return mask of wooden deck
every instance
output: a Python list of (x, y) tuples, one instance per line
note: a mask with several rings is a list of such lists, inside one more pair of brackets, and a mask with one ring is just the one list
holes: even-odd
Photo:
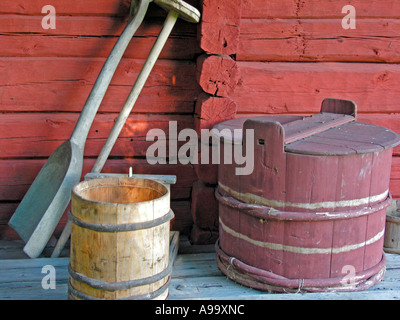
[[(226, 278), (218, 269), (216, 263), (216, 255), (212, 252), (205, 253), (179, 253), (175, 261), (170, 287), (169, 299), (174, 300), (334, 300), (400, 300), (400, 255), (387, 254), (387, 271), (382, 281), (366, 291), (345, 293), (321, 293), (275, 294), (262, 292), (242, 286)], [(67, 271), (68, 257), (63, 258), (15, 259), (0, 260), (0, 300), (67, 300), (67, 282), (69, 275)], [(46, 265), (53, 265), (56, 271), (56, 289), (42, 289), (41, 282), (45, 275), (41, 269)]]

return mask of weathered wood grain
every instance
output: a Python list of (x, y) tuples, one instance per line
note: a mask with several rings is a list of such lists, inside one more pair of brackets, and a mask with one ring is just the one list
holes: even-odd
[(373, 0), (368, 2), (361, 0), (349, 0), (327, 1), (322, 2), (318, 0), (274, 0), (270, 1), (258, 0), (242, 0), (242, 18), (335, 18), (342, 19), (346, 14), (342, 14), (342, 8), (346, 5), (353, 5), (356, 9), (358, 18), (372, 17), (377, 18), (400, 18), (400, 5), (397, 1), (389, 0)]
[(230, 56), (222, 55), (202, 55), (197, 60), (197, 80), (204, 92), (208, 93), (211, 95), (222, 97), (228, 97), (232, 95), (235, 90), (239, 77), (239, 71), (235, 60), (233, 60)]
[(396, 63), (400, 61), (400, 37), (400, 21), (395, 19), (358, 19), (356, 29), (343, 29), (340, 19), (243, 19), (241, 23), (241, 31), (239, 44), (236, 56), (238, 60), (269, 61), (337, 61), (360, 62), (385, 62)]
[[(6, 113), (1, 116), (2, 129), (0, 133), (0, 158), (18, 158), (49, 157), (62, 142), (70, 137), (79, 115), (75, 113)], [(128, 119), (111, 153), (110, 157), (145, 157), (148, 147), (155, 141), (146, 141), (146, 136), (151, 129), (160, 129), (164, 131), (167, 139), (169, 135), (169, 121), (176, 121), (178, 131), (189, 128), (194, 129), (194, 122), (191, 115), (182, 115), (132, 114)], [(89, 133), (84, 156), (97, 157), (107, 137), (118, 114), (109, 113), (97, 115)], [(179, 146), (185, 142), (177, 142)]]
[[(270, 294), (242, 286), (228, 279), (218, 270), (215, 260), (215, 253), (203, 253), (199, 254), (190, 254), (178, 255), (175, 262), (170, 287), (170, 299), (175, 300), (185, 299), (220, 300), (337, 300), (357, 300), (400, 299), (399, 279), (400, 275), (400, 255), (387, 254), (387, 269), (386, 274), (382, 281), (366, 291), (345, 293), (317, 293), (295, 294)], [(69, 258), (63, 258), (53, 259), (44, 258), (40, 259), (6, 260), (0, 261), (0, 269), (9, 275), (1, 279), (0, 286), (0, 299), (5, 300), (44, 300), (48, 299), (63, 300), (67, 298), (67, 289), (66, 282), (68, 278), (67, 269)], [(44, 275), (41, 271), (44, 265), (53, 265), (56, 270), (57, 281), (55, 290), (42, 290), (41, 281)]]
[[(12, 58), (0, 58), (0, 89), (1, 111), (57, 111), (80, 112), (104, 63), (104, 58)], [(193, 113), (193, 103), (200, 90), (195, 79), (195, 63), (186, 61), (158, 60), (135, 106), (135, 112), (151, 113), (166, 112)], [(123, 59), (119, 65), (101, 106), (98, 112), (119, 112), (122, 107), (145, 60)]]
[[(57, 19), (57, 28), (45, 30), (40, 26), (42, 17), (34, 16), (8, 15), (0, 15), (0, 40), (3, 45), (0, 49), (0, 56), (57, 57), (107, 57), (126, 24), (126, 19), (106, 17), (68, 16), (62, 16)], [(178, 22), (160, 55), (160, 59), (192, 59), (201, 52), (196, 39), (196, 25)], [(147, 58), (151, 48), (163, 25), (164, 18), (149, 19), (141, 25), (131, 42), (126, 51), (124, 57), (129, 58), (143, 59)]]
[(207, 54), (217, 54), (230, 55), (236, 53), (239, 42), (240, 27), (241, 7), (242, 1), (240, 0), (221, 1), (217, 0), (202, 0), (202, 20), (199, 29), (200, 46)]
[[(55, 7), (57, 15), (73, 15), (96, 16), (123, 16), (125, 17), (129, 15), (131, 0), (119, 0), (115, 1), (105, 0), (88, 0), (84, 1), (74, 0), (73, 1), (67, 0), (56, 0), (51, 4)], [(8, 14), (35, 15), (40, 15), (45, 16), (42, 13), (42, 7), (49, 4), (48, 1), (40, 0), (27, 2), (23, 0), (19, 0), (15, 1), (11, 0), (5, 0), (0, 3), (0, 12)], [(148, 14), (150, 16), (165, 16), (165, 10), (164, 10), (155, 4), (150, 4)], [(185, 0), (190, 4), (197, 7), (199, 6), (199, 0)]]
[[(197, 178), (192, 167), (179, 164), (149, 165), (145, 159), (109, 159), (104, 168), (103, 172), (108, 173), (127, 173), (131, 165), (135, 174), (156, 174), (177, 175), (177, 183), (171, 186), (171, 197), (174, 199), (185, 199), (189, 198), (185, 190), (183, 190), (185, 196), (179, 196), (176, 191), (180, 192), (182, 188), (190, 190), (193, 183)], [(11, 200), (21, 200), (23, 196), (41, 168), (47, 159), (23, 159), (25, 160), (16, 159), (14, 160), (0, 160), (0, 198), (2, 201)], [(85, 159), (84, 162), (82, 178), (86, 173), (90, 172), (96, 159)]]
[(355, 101), (358, 107), (358, 113), (398, 113), (398, 98), (400, 94), (400, 90), (397, 85), (400, 80), (400, 66), (396, 64), (392, 65), (373, 63), (366, 65), (362, 63), (326, 63), (238, 62), (241, 77), (234, 93), (231, 97), (238, 104), (238, 113), (316, 113), (320, 111), (321, 102), (328, 97)]

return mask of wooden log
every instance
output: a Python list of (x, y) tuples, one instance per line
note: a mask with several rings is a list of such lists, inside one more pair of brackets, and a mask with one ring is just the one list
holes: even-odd
[[(130, 0), (114, 1), (105, 0), (95, 1), (90, 0), (85, 2), (75, 1), (72, 5), (70, 1), (66, 1), (62, 0), (57, 2), (55, 6), (57, 14), (62, 15), (71, 14), (94, 15), (108, 15), (112, 16), (114, 15), (125, 16), (129, 14), (130, 4)], [(6, 13), (32, 15), (42, 15), (42, 8), (49, 3), (42, 0), (33, 2), (19, 1), (5, 0), (0, 3), (0, 12)]]
[[(0, 56), (61, 57), (107, 57), (126, 24), (126, 19), (107, 17), (94, 17), (62, 16), (57, 19), (57, 28), (45, 30), (41, 27), (41, 16), (0, 15), (0, 41), (4, 44), (0, 49)], [(160, 56), (163, 59), (193, 59), (195, 55), (200, 54), (201, 50), (197, 43), (196, 34), (196, 28), (194, 24), (187, 24), (177, 23)], [(124, 58), (146, 59), (155, 39), (159, 34), (163, 24), (164, 18), (157, 18), (148, 20), (141, 25), (124, 54)]]
[[(109, 159), (102, 172), (109, 173), (128, 173), (129, 167), (133, 167), (133, 174), (150, 174), (177, 175), (177, 183), (171, 186), (171, 199), (185, 199), (189, 198), (191, 189), (193, 182), (197, 180), (193, 167), (179, 164), (153, 165), (149, 165), (146, 160), (127, 158), (125, 159)], [(26, 160), (0, 160), (0, 201), (6, 201), (10, 200), (15, 201), (21, 200), (41, 168), (44, 164), (46, 159), (38, 159)], [(82, 180), (84, 175), (91, 171), (96, 159), (85, 159), (83, 167)]]
[(193, 184), (191, 202), (191, 214), (194, 222), (199, 228), (206, 229), (214, 229), (218, 228), (218, 205), (217, 201), (215, 197), (215, 186), (211, 185), (207, 185), (201, 181), (195, 181)]
[(192, 228), (191, 233), (190, 240), (192, 244), (197, 245), (202, 245), (215, 244), (218, 238), (218, 231), (213, 230), (209, 229), (203, 229), (199, 228), (195, 223)]
[[(75, 15), (57, 16), (56, 20), (57, 24), (55, 29), (43, 29), (42, 24), (43, 15), (39, 16), (4, 14), (0, 14), (0, 34), (10, 36), (19, 36), (28, 33), (36, 34), (42, 36), (75, 36), (82, 37), (86, 36), (107, 37), (119, 37), (128, 22), (128, 17), (90, 16)], [(132, 42), (136, 42), (138, 38), (148, 38), (157, 37), (159, 34), (165, 19), (165, 15), (158, 17), (146, 17), (134, 35)], [(171, 37), (196, 38), (197, 34), (197, 28), (195, 24), (186, 24), (183, 20), (179, 20), (171, 33)]]
[(186, 200), (178, 201), (171, 200), (171, 208), (174, 212), (175, 216), (173, 220), (171, 220), (171, 230), (178, 231), (183, 234), (189, 235), (190, 233), (191, 226), (193, 225), (193, 220), (190, 211), (191, 211), (190, 206), (190, 201)]
[(379, 18), (384, 17), (389, 18), (396, 18), (400, 17), (400, 5), (397, 1), (389, 0), (373, 0), (368, 2), (361, 0), (350, 0), (326, 1), (322, 3), (318, 0), (287, 0), (283, 1), (279, 0), (266, 1), (262, 0), (244, 0), (242, 7), (242, 18), (337, 18), (342, 19), (346, 14), (342, 14), (342, 8), (346, 5), (351, 5), (356, 8), (357, 18), (365, 18), (372, 17)]
[[(0, 86), (2, 86), (1, 95), (1, 111), (57, 111), (80, 112), (104, 63), (104, 58), (0, 58)], [(194, 63), (186, 61), (158, 60), (135, 106), (135, 112), (170, 113), (170, 112), (189, 113), (193, 112), (193, 102), (200, 91), (195, 79), (195, 67)], [(119, 112), (124, 103), (139, 72), (144, 62), (143, 60), (122, 59), (98, 112)]]
[[(211, 97), (206, 94), (201, 94), (198, 98), (195, 109), (195, 119), (194, 124), (199, 138), (201, 138), (201, 129), (211, 130), (216, 124), (236, 117), (237, 106), (235, 102), (229, 98)], [(200, 144), (198, 163), (193, 165), (197, 176), (203, 182), (211, 184), (216, 184), (218, 175), (218, 164), (212, 162), (212, 148), (208, 147), (209, 156), (208, 159), (208, 163), (204, 163), (201, 159), (201, 146)], [(208, 142), (202, 141), (206, 144)]]
[(237, 110), (237, 105), (232, 99), (228, 98), (212, 97), (206, 94), (201, 94), (198, 98), (196, 103), (195, 110), (195, 118), (194, 122), (195, 128), (200, 138), (201, 129), (206, 129), (210, 130), (218, 123), (231, 119), (235, 118)]
[[(117, 1), (103, 0), (72, 1), (68, 0), (58, 0), (54, 5), (58, 16), (69, 15), (100, 16), (121, 16), (126, 17), (129, 15), (131, 0), (121, 0)], [(35, 15), (39, 15), (43, 16), (42, 11), (43, 6), (48, 5), (48, 1), (42, 0), (31, 2), (27, 2), (23, 0), (3, 0), (0, 4), (0, 12), (8, 14)], [(155, 4), (150, 4), (147, 16), (154, 17), (152, 16), (165, 17), (166, 14), (164, 10)], [(196, 7), (200, 6), (198, 0), (186, 0), (186, 2)]]
[(319, 112), (321, 103), (326, 97), (352, 100), (356, 102), (359, 113), (398, 113), (398, 99), (400, 92), (397, 84), (400, 79), (400, 69), (399, 65), (375, 64), (369, 64), (367, 69), (363, 63), (291, 63), (237, 62), (240, 70), (240, 78), (239, 83), (231, 97), (238, 104), (238, 113), (314, 113)]
[(240, 28), (240, 21), (242, 0), (221, 1), (215, 0), (203, 0), (202, 21), (200, 27), (200, 46), (207, 54), (217, 54), (230, 55), (236, 53), (237, 47), (239, 42)]
[(263, 61), (337, 61), (360, 62), (387, 62), (394, 63), (399, 62), (400, 43), (398, 37), (400, 30), (400, 21), (392, 19), (358, 19), (356, 29), (343, 29), (339, 19), (243, 19), (241, 27), (240, 42), (236, 56), (238, 60)]
[[(2, 115), (2, 129), (0, 132), (0, 149), (2, 150), (0, 158), (18, 158), (49, 157), (60, 144), (61, 142), (69, 138), (78, 118), (79, 114), (71, 113), (7, 113)], [(128, 119), (111, 153), (110, 157), (145, 157), (148, 147), (155, 141), (146, 141), (146, 137), (149, 131), (153, 129), (162, 129), (166, 134), (166, 140), (169, 135), (169, 121), (177, 121), (177, 127), (178, 131), (188, 128), (194, 128), (193, 118), (188, 115), (152, 115), (132, 114)], [(85, 156), (90, 157), (97, 157), (104, 143), (107, 138), (117, 114), (111, 113), (97, 115), (89, 133), (88, 139), (85, 150)], [(179, 147), (184, 142), (177, 142)], [(166, 142), (168, 146), (168, 139)]]
[(239, 72), (237, 64), (231, 57), (223, 55), (202, 55), (197, 60), (197, 80), (201, 87), (205, 92), (215, 96), (224, 97), (229, 97), (234, 91), (239, 78)]

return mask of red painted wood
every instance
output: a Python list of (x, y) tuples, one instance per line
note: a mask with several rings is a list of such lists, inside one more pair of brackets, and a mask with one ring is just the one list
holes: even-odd
[[(392, 147), (400, 142), (400, 137), (388, 136), (387, 130), (353, 121), (333, 127), (327, 127), (321, 132), (309, 129), (308, 136), (290, 144), (297, 132), (294, 127), (303, 128), (303, 121), (287, 115), (290, 121), (282, 125), (274, 120), (278, 116), (271, 116), (269, 121), (255, 118), (245, 121), (237, 119), (218, 125), (219, 129), (226, 127), (231, 129), (241, 125), (246, 129), (254, 129), (255, 169), (249, 176), (234, 176), (234, 166), (221, 164), (219, 168), (219, 189), (223, 196), (218, 196), (220, 220), (220, 247), (228, 256), (233, 257), (250, 266), (273, 273), (273, 277), (284, 277), (288, 279), (317, 279), (323, 281), (348, 274), (342, 267), (350, 264), (358, 274), (380, 265), (383, 251), (383, 233), (387, 208), (390, 199), (386, 193), (389, 187)], [(319, 148), (328, 152), (320, 156), (309, 155), (304, 144), (312, 138), (316, 145), (319, 137)], [(343, 155), (335, 155), (336, 151), (328, 144), (329, 140), (344, 144)], [(309, 117), (306, 121), (314, 121), (323, 126), (325, 121), (317, 121), (318, 117)], [(363, 144), (374, 142), (367, 152)], [(294, 151), (289, 148), (297, 143), (299, 148)], [(259, 282), (270, 284), (267, 278)], [(345, 150), (351, 147), (352, 153)], [(326, 290), (328, 285), (319, 289)], [(247, 143), (244, 135), (243, 142)]]
[[(57, 15), (72, 15), (95, 16), (121, 16), (125, 17), (129, 15), (131, 0), (97, 0), (75, 1), (72, 4), (70, 0), (55, 0), (52, 5), (55, 7)], [(43, 6), (48, 5), (50, 2), (43, 0), (36, 0), (27, 2), (23, 0), (3, 0), (0, 4), (0, 12), (8, 14), (39, 15), (43, 16), (42, 11)], [(149, 7), (148, 16), (166, 16), (165, 10), (164, 10), (155, 4), (151, 3)], [(186, 0), (186, 2), (198, 8), (199, 8), (199, 0)]]
[[(59, 57), (107, 57), (126, 24), (126, 19), (106, 17), (95, 17), (63, 16), (57, 18), (57, 28), (44, 30), (41, 25), (41, 16), (0, 15), (0, 40), (3, 45), (0, 49), (0, 56)], [(160, 59), (192, 59), (201, 52), (196, 39), (196, 25), (182, 22), (178, 22), (160, 55)], [(160, 31), (163, 24), (163, 18), (147, 19), (138, 30), (124, 54), (125, 58), (146, 59), (153, 44)]]
[(351, 5), (355, 7), (358, 18), (363, 18), (374, 17), (379, 18), (383, 17), (400, 18), (400, 5), (397, 1), (391, 0), (373, 0), (368, 2), (361, 0), (349, 0), (327, 1), (322, 2), (318, 0), (274, 0), (270, 1), (258, 0), (243, 0), (242, 9), (242, 18), (338, 18), (342, 19), (346, 14), (342, 14), (342, 8), (346, 5)]
[(218, 232), (214, 230), (210, 229), (203, 229), (194, 224), (191, 230), (190, 239), (191, 243), (195, 245), (200, 245), (215, 244), (215, 243), (218, 238)]
[[(2, 115), (2, 129), (0, 133), (0, 158), (49, 157), (61, 143), (69, 138), (74, 128), (79, 115), (75, 113), (7, 113)], [(127, 120), (111, 152), (110, 157), (145, 157), (147, 148), (155, 142), (146, 140), (146, 136), (151, 129), (160, 129), (164, 131), (167, 139), (169, 135), (169, 127), (170, 121), (177, 121), (177, 131), (194, 128), (193, 118), (189, 115), (152, 115), (132, 114)], [(98, 114), (91, 127), (85, 149), (85, 156), (92, 157), (97, 157), (106, 140), (114, 122), (118, 114)], [(185, 142), (178, 142), (179, 147)]]
[(240, 72), (239, 84), (236, 86), (234, 94), (230, 97), (238, 104), (238, 113), (314, 113), (319, 112), (321, 103), (326, 97), (348, 99), (357, 102), (358, 112), (393, 113), (398, 112), (398, 103), (399, 89), (397, 84), (400, 80), (400, 69), (399, 65), (375, 64), (369, 64), (367, 69), (363, 63), (289, 63), (237, 62)]
[(228, 98), (212, 97), (206, 94), (201, 94), (198, 98), (196, 103), (195, 110), (195, 128), (200, 138), (201, 129), (206, 129), (211, 130), (215, 125), (219, 123), (236, 117), (237, 107), (236, 103), (232, 100)]
[(231, 57), (223, 55), (202, 55), (197, 60), (197, 80), (201, 87), (205, 92), (215, 96), (224, 97), (228, 97), (232, 95), (235, 90), (239, 77), (239, 72), (237, 64)]
[(250, 19), (241, 20), (241, 31), (239, 44), (236, 56), (238, 60), (261, 61), (340, 61), (363, 62), (388, 62), (392, 63), (399, 62), (400, 44), (398, 37), (400, 30), (400, 21), (393, 19), (358, 19), (356, 29), (342, 29), (341, 19), (262, 19), (258, 20)]
[[(117, 0), (119, 1), (102, 0), (96, 1), (92, 0), (81, 2), (76, 1), (72, 6), (71, 1), (57, 0), (53, 5), (56, 9), (57, 14), (63, 15), (68, 14), (97, 15), (125, 15), (129, 14), (130, 2), (129, 0)], [(40, 0), (26, 2), (26, 1), (19, 0), (21, 1), (5, 0), (0, 3), (0, 12), (5, 13), (11, 13), (31, 15), (41, 15), (42, 7), (48, 4), (48, 1)]]
[(218, 205), (217, 201), (215, 197), (215, 186), (207, 185), (201, 181), (195, 181), (192, 188), (191, 207), (191, 212), (194, 223), (200, 228), (207, 229), (205, 228), (210, 228), (218, 229)]
[(242, 0), (218, 1), (220, 0), (202, 0), (202, 17), (199, 29), (200, 46), (207, 54), (215, 54), (230, 55), (236, 53), (239, 41), (240, 29), (241, 6)]
[[(188, 199), (190, 196), (190, 191), (193, 183), (197, 178), (192, 167), (179, 164), (173, 165), (149, 165), (146, 160), (127, 158), (125, 159), (109, 159), (106, 164), (102, 172), (109, 173), (128, 173), (129, 167), (133, 166), (133, 173), (138, 174), (154, 174), (167, 175), (171, 174), (177, 176), (177, 183), (171, 186), (171, 197), (174, 199)], [(0, 197), (4, 202), (9, 200), (16, 201), (21, 200), (36, 176), (44, 164), (47, 159), (35, 159), (31, 160), (27, 159), (21, 160), (17, 159), (11, 160), (0, 160)], [(85, 159), (82, 177), (92, 169), (95, 159)]]
[[(1, 104), (0, 111), (57, 111), (80, 112), (104, 63), (104, 58), (1, 58), (0, 63), (0, 85), (2, 89), (0, 93)], [(193, 113), (193, 103), (200, 90), (195, 79), (195, 66), (193, 62), (165, 60), (158, 60), (144, 88), (135, 105), (134, 112), (151, 113)], [(140, 60), (123, 59), (116, 72), (98, 112), (119, 112), (129, 94), (144, 61)]]

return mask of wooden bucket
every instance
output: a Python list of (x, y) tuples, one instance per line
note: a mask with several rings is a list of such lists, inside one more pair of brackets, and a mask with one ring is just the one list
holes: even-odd
[(69, 299), (128, 299), (133, 300), (156, 299), (166, 299), (168, 295), (168, 284), (172, 265), (169, 261), (169, 242), (170, 220), (174, 217), (170, 207), (170, 195), (167, 187), (157, 181), (135, 178), (107, 178), (85, 181), (78, 184), (72, 189), (71, 211), (68, 218), (72, 221), (71, 232), (71, 259), (69, 267), (70, 278), (69, 287)]
[(384, 243), (384, 251), (388, 253), (400, 254), (400, 203), (397, 201), (393, 201), (392, 206), (388, 208), (386, 218), (385, 236)]
[[(324, 112), (309, 117), (293, 116), (268, 116), (228, 120), (216, 126), (216, 137), (233, 146), (242, 146), (246, 153), (253, 149), (254, 170), (247, 174), (237, 174), (237, 169), (245, 166), (234, 162), (225, 164), (225, 145), (218, 169), (218, 185), (216, 196), (219, 203), (219, 240), (216, 244), (218, 266), (229, 278), (242, 284), (259, 290), (287, 292), (351, 291), (364, 290), (381, 280), (385, 273), (385, 257), (383, 250), (386, 210), (392, 201), (389, 189), (392, 148), (400, 143), (400, 136), (384, 128), (355, 121), (355, 110), (349, 110), (348, 114), (322, 108)], [(242, 131), (242, 136), (233, 134), (235, 129)]]

